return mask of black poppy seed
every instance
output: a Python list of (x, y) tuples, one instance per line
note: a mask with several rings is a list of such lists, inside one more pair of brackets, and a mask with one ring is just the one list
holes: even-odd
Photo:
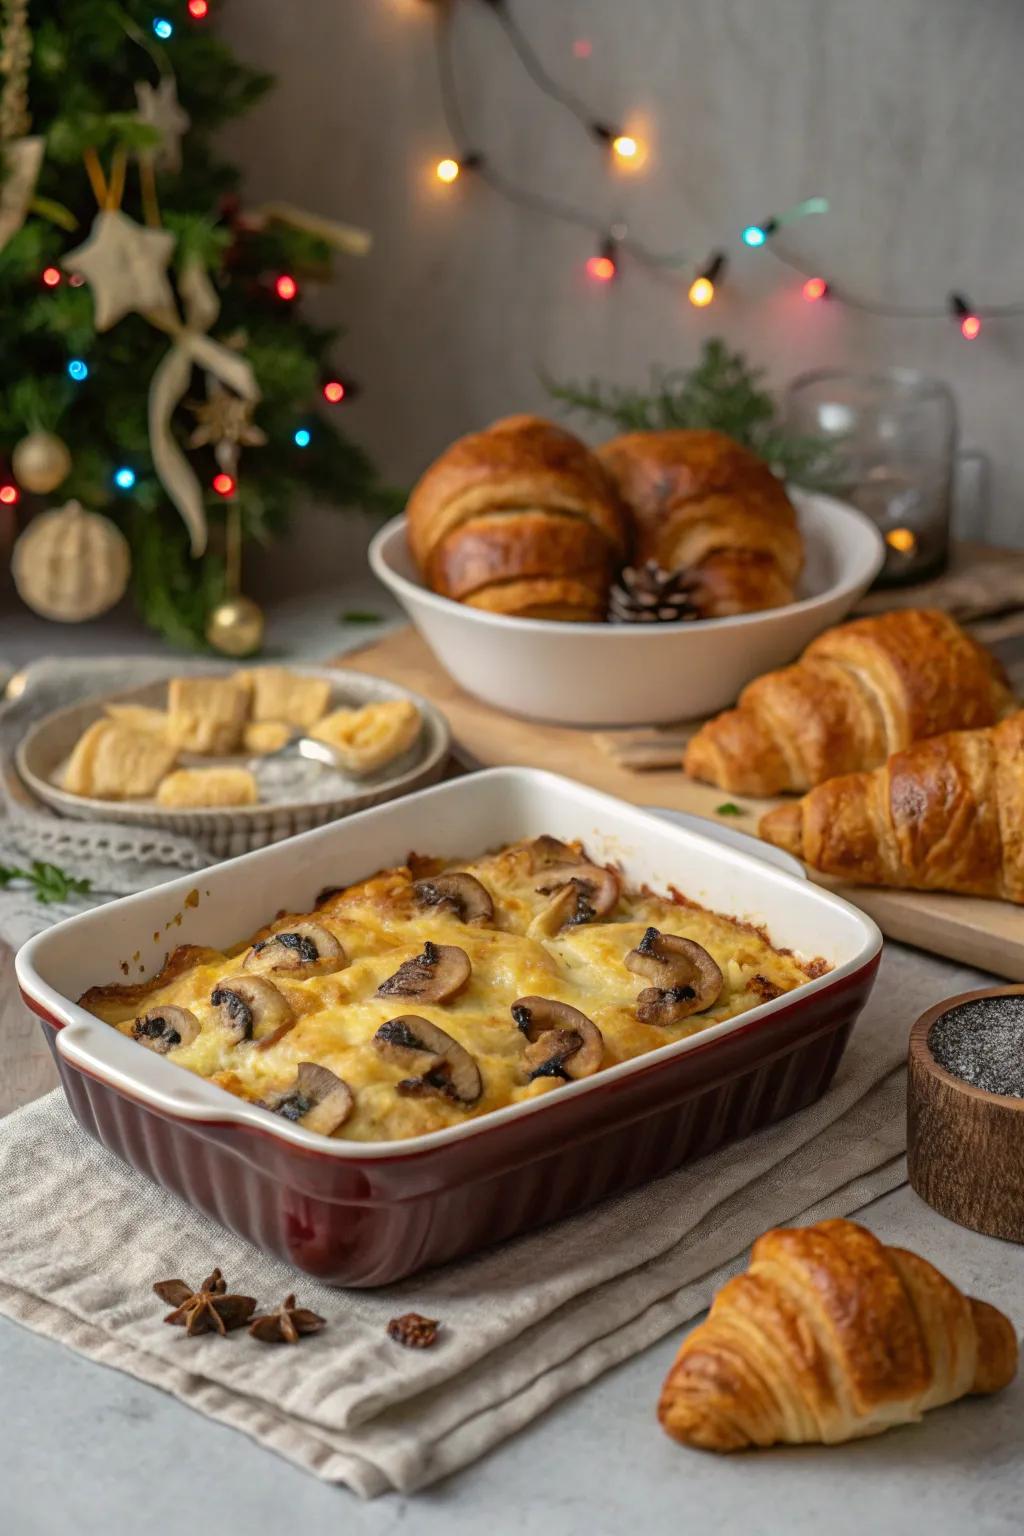
[(950, 1010), (939, 1018), (929, 1031), (928, 1045), (937, 1063), (953, 1076), (987, 1092), (1024, 1099), (1024, 994), (972, 1000)]

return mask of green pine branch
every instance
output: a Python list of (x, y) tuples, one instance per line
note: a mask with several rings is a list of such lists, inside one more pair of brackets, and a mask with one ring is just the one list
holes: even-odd
[(776, 399), (763, 383), (764, 370), (751, 367), (742, 353), (733, 351), (718, 337), (705, 343), (700, 361), (692, 367), (670, 370), (652, 369), (647, 388), (607, 385), (595, 379), (585, 382), (543, 380), (553, 398), (565, 407), (623, 432), (680, 429), (709, 429), (723, 432), (764, 458), (783, 477), (812, 488), (829, 489), (836, 479), (826, 441), (792, 433), (780, 421)]

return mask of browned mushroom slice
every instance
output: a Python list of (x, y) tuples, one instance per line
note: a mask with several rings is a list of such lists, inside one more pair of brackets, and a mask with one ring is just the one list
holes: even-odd
[(265, 1049), (279, 1040), (295, 1024), (295, 1016), (287, 999), (272, 982), (258, 975), (226, 977), (217, 982), (210, 996), (211, 1005), (217, 1010), (235, 1044), (247, 1039), (257, 1042), (260, 1049)]
[(650, 979), (655, 985), (640, 991), (637, 1000), (637, 1017), (644, 1023), (672, 1025), (695, 1013), (704, 1011), (716, 1002), (724, 984), (722, 973), (712, 956), (700, 944), (677, 935), (664, 934), (654, 927), (648, 927), (639, 946), (627, 953), (624, 962), (627, 968)]
[(546, 1076), (579, 1079), (593, 1074), (601, 1067), (604, 1051), (603, 1037), (597, 1026), (586, 1016), (566, 1003), (537, 996), (524, 996), (511, 1005), (512, 1018), (530, 1043), (524, 1056), (530, 1080)]
[(467, 983), (471, 974), (470, 959), (463, 950), (455, 946), (437, 945), (428, 940), (424, 944), (422, 952), (403, 962), (395, 973), (380, 984), (376, 995), (382, 997), (398, 996), (433, 1002), (443, 1002), (456, 995)]
[(327, 974), (343, 969), (349, 963), (342, 945), (326, 927), (313, 921), (300, 920), (285, 930), (281, 930), (254, 944), (245, 959), (244, 968), (249, 971), (286, 973), (295, 978)]
[(491, 896), (480, 881), (467, 872), (451, 872), (419, 880), (412, 887), (420, 907), (431, 907), (445, 913), (449, 913), (468, 924), (485, 924), (493, 918), (494, 911)]
[(542, 834), (527, 844), (533, 870), (543, 869), (556, 864), (571, 864), (580, 862), (579, 854), (575, 848), (547, 834)]
[(438, 1026), (417, 1015), (404, 1015), (381, 1024), (371, 1042), (379, 1055), (417, 1074), (396, 1084), (396, 1091), (407, 1096), (429, 1094), (448, 1098), (467, 1106), (475, 1104), (482, 1094), (482, 1080), (476, 1060), (463, 1046)]
[(173, 1049), (191, 1044), (200, 1033), (201, 1025), (195, 1015), (187, 1009), (172, 1004), (152, 1009), (134, 1020), (131, 1027), (132, 1037), (147, 1048), (161, 1054), (166, 1054)]
[(531, 923), (531, 935), (551, 935), (567, 927), (577, 926), (607, 915), (616, 905), (619, 895), (619, 881), (614, 872), (600, 866), (579, 863), (552, 866), (544, 883), (536, 887), (538, 893), (551, 896), (552, 900)]
[(350, 1115), (354, 1107), (354, 1097), (348, 1085), (327, 1068), (317, 1063), (304, 1062), (299, 1064), (294, 1088), (268, 1106), (283, 1117), (304, 1128), (328, 1136), (340, 1127)]

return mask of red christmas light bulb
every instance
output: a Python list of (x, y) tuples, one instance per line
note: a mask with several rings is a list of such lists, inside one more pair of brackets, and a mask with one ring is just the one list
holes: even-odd
[(326, 382), (323, 386), (322, 393), (325, 400), (332, 404), (340, 403), (344, 399), (346, 391), (344, 385), (338, 380), (334, 379)]
[(586, 263), (586, 271), (591, 278), (602, 283), (610, 281), (615, 277), (617, 270), (615, 260), (610, 256), (602, 254), (591, 256)]
[(12, 483), (0, 484), (0, 504), (8, 506), (16, 505), (20, 498), (20, 493), (18, 487)]
[(960, 327), (962, 336), (967, 340), (975, 340), (979, 335), (982, 328), (982, 323), (979, 317), (973, 314), (967, 314), (961, 319)]
[(808, 302), (816, 302), (826, 297), (828, 293), (828, 283), (821, 277), (811, 277), (803, 285), (802, 292), (804, 299)]
[(62, 276), (60, 269), (54, 266), (47, 266), (42, 273), (42, 280), (45, 286), (53, 288), (61, 284)]
[(209, 13), (209, 7), (208, 0), (188, 0), (188, 13), (195, 20), (205, 20)]
[(219, 495), (226, 498), (234, 494), (236, 487), (236, 481), (231, 475), (225, 472), (220, 472), (213, 478), (212, 485), (213, 490)]
[(289, 302), (295, 299), (298, 293), (298, 285), (295, 279), (289, 273), (279, 275), (275, 283), (275, 290), (279, 298), (284, 301)]

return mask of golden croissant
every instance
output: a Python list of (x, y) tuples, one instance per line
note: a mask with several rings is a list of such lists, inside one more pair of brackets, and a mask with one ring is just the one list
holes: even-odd
[(1024, 709), (986, 730), (953, 732), (914, 744), (871, 773), (852, 774), (828, 780), (797, 801), (769, 812), (760, 820), (759, 835), (826, 873), (854, 883), (912, 889), (949, 891), (1024, 903)]
[(706, 430), (635, 431), (615, 438), (596, 450), (634, 519), (635, 561), (655, 560), (664, 570), (685, 569), (694, 576), (693, 597), (701, 617), (710, 618), (772, 608), (792, 602), (805, 553), (795, 511), (782, 483), (763, 460), (721, 432)]
[(999, 663), (946, 614), (936, 610), (903, 610), (859, 620), (828, 630), (812, 642), (795, 665), (758, 677), (742, 693), (737, 707), (707, 722), (690, 741), (683, 761), (688, 774), (736, 794), (769, 795), (784, 791), (804, 791), (835, 775), (875, 768), (912, 742), (947, 731), (985, 727), (996, 723), (1012, 706), (1012, 696)]
[(1018, 1347), (1012, 1323), (990, 1304), (967, 1297), (927, 1261), (904, 1249), (883, 1245), (867, 1229), (847, 1220), (828, 1220), (806, 1228), (770, 1230), (755, 1242), (747, 1270), (724, 1284), (716, 1296), (707, 1319), (686, 1337), (664, 1384), (658, 1415), (667, 1433), (686, 1444), (722, 1452), (778, 1443), (842, 1442), (918, 1421), (924, 1412), (970, 1394), (988, 1394), (1004, 1388), (1016, 1374)]
[(407, 532), (413, 557), (431, 589), (447, 597), (502, 615), (596, 622), (604, 617), (612, 575), (627, 550), (627, 523), (612, 483), (596, 456), (569, 432), (541, 418), (523, 415), (501, 419), (486, 430), (458, 439), (425, 471), (409, 498)]

